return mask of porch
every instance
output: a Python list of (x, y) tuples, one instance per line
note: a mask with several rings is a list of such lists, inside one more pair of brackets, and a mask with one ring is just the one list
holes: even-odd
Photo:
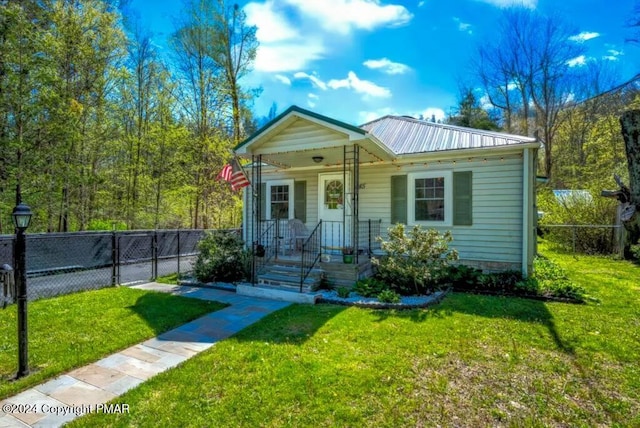
[[(261, 220), (260, 225), (261, 232), (253, 247), (253, 286), (277, 287), (302, 292), (307, 292), (319, 286), (323, 280), (335, 287), (344, 286), (351, 286), (358, 280), (373, 275), (371, 256), (380, 252), (380, 245), (376, 238), (380, 235), (381, 220), (369, 220), (358, 222), (356, 226), (357, 233), (345, 234), (343, 222), (320, 221), (313, 229), (302, 234), (292, 226), (295, 222), (291, 220)], [(344, 247), (353, 248), (350, 264), (343, 261), (343, 251)]]

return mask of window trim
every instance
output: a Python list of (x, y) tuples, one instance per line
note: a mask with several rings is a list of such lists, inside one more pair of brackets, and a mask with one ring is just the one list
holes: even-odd
[[(407, 197), (407, 220), (409, 224), (416, 224), (433, 227), (451, 227), (453, 223), (453, 171), (430, 171), (428, 172), (417, 172), (407, 174)], [(416, 191), (415, 181), (419, 179), (438, 178), (440, 177), (444, 178), (444, 200), (445, 204), (444, 217), (444, 221), (424, 221), (415, 219), (415, 189)]]
[(294, 206), (295, 197), (294, 190), (295, 192), (294, 179), (287, 179), (285, 180), (274, 180), (266, 182), (266, 209), (265, 218), (268, 220), (272, 220), (271, 205), (271, 187), (276, 186), (289, 185), (289, 196), (288, 219), (294, 219), (294, 212), (295, 204)]

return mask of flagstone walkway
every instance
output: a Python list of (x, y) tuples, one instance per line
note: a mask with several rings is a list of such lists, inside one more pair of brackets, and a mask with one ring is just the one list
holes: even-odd
[(269, 300), (238, 295), (233, 292), (213, 289), (148, 283), (134, 288), (165, 292), (200, 299), (229, 303), (229, 307), (211, 313), (153, 338), (46, 382), (0, 402), (0, 427), (58, 427), (88, 412), (127, 410), (123, 408), (108, 407), (104, 404), (155, 375), (173, 367), (254, 323), (270, 313), (290, 305), (289, 302)]

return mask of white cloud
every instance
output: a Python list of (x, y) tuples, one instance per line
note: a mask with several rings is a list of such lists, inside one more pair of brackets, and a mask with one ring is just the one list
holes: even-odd
[(380, 58), (382, 59), (372, 60), (374, 59), (364, 61), (363, 65), (371, 69), (378, 69), (383, 72), (390, 75), (399, 74), (403, 74), (409, 71), (410, 67), (404, 64), (391, 61), (387, 58)]
[(245, 6), (244, 10), (247, 16), (247, 24), (257, 26), (257, 30), (256, 35), (261, 43), (269, 43), (292, 39), (299, 36), (299, 33), (287, 19), (285, 15), (279, 13), (275, 10), (273, 1), (268, 1), (264, 3), (249, 3)]
[(569, 37), (569, 40), (580, 43), (582, 43), (588, 40), (599, 37), (600, 35), (599, 33), (595, 32), (590, 32), (584, 31), (580, 33), (573, 36)]
[(419, 8), (424, 6), (426, 2), (422, 0), (418, 2), (418, 6)]
[(281, 72), (298, 70), (306, 67), (309, 63), (322, 57), (326, 49), (321, 38), (308, 35), (301, 37), (299, 32), (275, 4), (274, 0), (268, 0), (264, 3), (250, 2), (243, 8), (247, 16), (247, 24), (257, 26), (257, 38), (260, 43), (253, 66), (256, 71), (271, 72)]
[(297, 72), (294, 74), (294, 78), (299, 79), (307, 79), (311, 81), (314, 85), (323, 91), (327, 89), (327, 84), (316, 76), (315, 74), (310, 74), (303, 72)]
[(313, 101), (309, 99), (307, 100), (307, 104), (310, 108), (314, 108), (316, 105), (317, 104)]
[(617, 57), (624, 55), (624, 53), (625, 52), (614, 49), (610, 49), (607, 51), (608, 55), (603, 56), (602, 59), (612, 61), (617, 61), (620, 59)]
[(574, 58), (567, 61), (566, 64), (570, 67), (582, 66), (586, 64), (586, 59), (585, 55), (581, 55), (579, 56)]
[(453, 17), (453, 21), (458, 24), (458, 30), (462, 32), (465, 32), (469, 34), (473, 34), (472, 28), (471, 30), (472, 25), (468, 23), (462, 22), (460, 18), (456, 17)]
[(319, 96), (313, 93), (309, 93), (308, 96), (308, 98), (313, 99), (318, 99), (319, 97)]
[(362, 124), (367, 123), (380, 118), (384, 116), (391, 115), (400, 115), (396, 111), (389, 107), (385, 107), (372, 111), (360, 111), (358, 114), (360, 120)]
[(274, 75), (274, 77), (275, 79), (288, 86), (292, 85), (291, 84), (291, 81), (288, 77), (281, 74), (278, 74)]
[(356, 30), (371, 30), (381, 27), (395, 27), (407, 24), (414, 16), (403, 6), (394, 4), (382, 5), (379, 0), (266, 0), (261, 2), (255, 1), (250, 2), (243, 8), (247, 15), (247, 23), (257, 27), (257, 38), (260, 44), (255, 58), (254, 69), (259, 72), (284, 72), (305, 69), (314, 61), (323, 58), (326, 52), (330, 51), (335, 42), (336, 34), (347, 35)]
[(325, 29), (329, 31), (336, 31), (344, 35), (356, 29), (372, 30), (379, 27), (395, 27), (407, 24), (414, 17), (404, 6), (392, 4), (388, 5), (381, 5), (379, 0), (324, 0), (320, 1), (300, 0), (283, 0), (290, 5), (297, 7), (300, 12), (310, 18), (314, 19)]
[(330, 80), (327, 84), (330, 88), (334, 89), (347, 88), (352, 90), (367, 97), (387, 98), (391, 97), (391, 92), (388, 88), (382, 87), (370, 81), (359, 79), (353, 71), (349, 71), (347, 78), (338, 80), (334, 79)]
[(501, 8), (506, 8), (514, 6), (519, 6), (531, 9), (535, 9), (537, 5), (538, 0), (475, 0), (477, 1), (481, 1), (492, 5)]

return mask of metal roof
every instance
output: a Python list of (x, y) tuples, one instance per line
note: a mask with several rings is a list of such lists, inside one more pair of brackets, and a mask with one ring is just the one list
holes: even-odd
[(538, 141), (534, 138), (441, 124), (425, 121), (403, 116), (385, 116), (360, 126), (364, 130), (375, 137), (381, 142), (387, 146), (397, 155), (451, 150), (502, 147), (533, 143)]

